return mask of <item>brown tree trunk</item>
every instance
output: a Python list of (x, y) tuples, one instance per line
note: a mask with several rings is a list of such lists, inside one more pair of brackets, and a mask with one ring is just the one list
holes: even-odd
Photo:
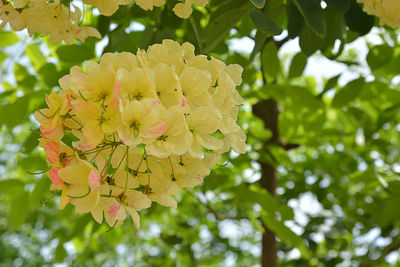
[[(253, 113), (264, 121), (265, 128), (270, 130), (274, 136), (264, 145), (265, 148), (268, 144), (275, 145), (281, 145), (278, 128), (278, 120), (279, 110), (277, 102), (271, 98), (267, 100), (262, 100), (253, 106)], [(262, 238), (262, 252), (261, 261), (262, 267), (277, 267), (277, 244), (275, 234), (264, 225), (263, 224), (264, 232)], [(274, 196), (276, 195), (276, 191), (278, 175), (275, 167), (269, 164), (260, 162), (262, 174), (260, 182), (261, 186), (270, 192)]]

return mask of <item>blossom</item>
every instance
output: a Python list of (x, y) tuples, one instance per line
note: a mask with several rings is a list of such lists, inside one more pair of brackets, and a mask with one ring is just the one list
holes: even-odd
[(400, 24), (400, 2), (396, 0), (356, 0), (363, 5), (363, 10), (369, 14), (376, 16), (380, 18), (380, 24), (385, 26), (385, 24), (393, 28), (397, 28)]
[(134, 100), (126, 104), (122, 112), (122, 122), (118, 132), (122, 142), (127, 145), (132, 146), (138, 145), (142, 143), (148, 143), (154, 138), (161, 136), (166, 130), (166, 123), (159, 119), (159, 109), (160, 101), (153, 99), (147, 98), (140, 101)]
[(39, 0), (19, 0), (11, 2), (0, 2), (0, 19), (2, 22), (0, 28), (2, 28), (8, 23), (13, 30), (20, 31), (26, 28), (31, 36), (36, 32), (42, 35), (49, 35), (51, 43), (59, 43), (63, 41), (70, 44), (75, 38), (83, 41), (88, 37), (93, 36), (91, 37), (101, 38), (100, 34), (95, 28), (89, 27), (82, 27), (78, 26), (82, 17), (82, 11), (75, 5), (66, 6), (58, 0), (53, 1)]
[(41, 125), (41, 133), (43, 137), (57, 140), (61, 139), (62, 133), (62, 125), (65, 118), (71, 107), (69, 102), (68, 95), (57, 94), (53, 91), (51, 94), (46, 96), (46, 103), (48, 107), (37, 111), (34, 114), (35, 118)]
[[(209, 0), (185, 0), (184, 3), (180, 3), (176, 4), (173, 10), (176, 14), (178, 16), (182, 18), (188, 18), (191, 14), (193, 10), (192, 9), (192, 5), (194, 4), (201, 7), (205, 7), (207, 5), (208, 1)], [(182, 1), (184, 0), (180, 0)]]
[(154, 6), (159, 7), (165, 4), (165, 0), (136, 0), (136, 4), (142, 8), (142, 9), (147, 10), (152, 10)]
[[(83, 15), (81, 11), (72, 1), (52, 0), (15, 0), (13, 1), (0, 1), (0, 28), (4, 28), (8, 23), (13, 31), (20, 31), (26, 28), (31, 37), (35, 32), (43, 36), (49, 36), (50, 41), (54, 43), (66, 42), (70, 44), (76, 39), (84, 42), (86, 38), (90, 37), (101, 38), (100, 34), (95, 28), (87, 26), (80, 27)], [(119, 6), (129, 4), (133, 2), (132, 0), (82, 0), (83, 4), (90, 5), (98, 8), (100, 13), (105, 16), (111, 16), (118, 10)], [(192, 5), (196, 5), (200, 7), (204, 7), (208, 4), (208, 0), (180, 0), (173, 9), (176, 15), (182, 18), (188, 18), (192, 12)], [(154, 7), (160, 7), (166, 4), (166, 0), (136, 0), (136, 4), (144, 10), (153, 10)]]
[(10, 2), (4, 4), (4, 0), (3, 2), (0, 2), (0, 20), (3, 22), (0, 24), (0, 28), (3, 28), (8, 22), (13, 30), (19, 31), (22, 30), (26, 27), (27, 23), (25, 17), (19, 12), (18, 12)]
[(103, 139), (105, 135), (110, 134), (116, 131), (120, 117), (120, 115), (118, 103), (113, 102), (108, 105), (103, 105), (100, 103), (82, 102), (78, 102), (74, 104), (74, 108), (76, 113), (76, 118), (84, 123), (82, 130), (83, 135), (85, 138), (86, 144), (90, 147), (94, 147), (98, 145)]
[(116, 12), (118, 10), (119, 6), (120, 5), (124, 5), (128, 4), (132, 2), (132, 0), (83, 0), (84, 3), (98, 7), (100, 13), (106, 16), (110, 16)]
[[(60, 93), (51, 93), (46, 99), (47, 107), (36, 112), (35, 117), (41, 125), (42, 135), (40, 146), (45, 150), (47, 162), (51, 165), (49, 177), (52, 182), (51, 190), (61, 190), (60, 209), (71, 203), (78, 213), (90, 212), (98, 223), (107, 222), (112, 228), (120, 225), (129, 215), (138, 229), (140, 223), (139, 212), (151, 206), (153, 202), (172, 208), (177, 208), (177, 201), (172, 197), (186, 188), (191, 188), (201, 184), (210, 173), (210, 168), (221, 160), (221, 154), (232, 149), (238, 153), (246, 153), (245, 135), (236, 122), (239, 108), (243, 101), (235, 88), (241, 83), (242, 68), (235, 64), (227, 66), (218, 59), (195, 55), (193, 46), (188, 43), (182, 45), (169, 39), (140, 51), (135, 55), (129, 53), (105, 54), (99, 62), (87, 61), (83, 67), (75, 66), (71, 68), (70, 73), (59, 80), (61, 88)], [(74, 139), (68, 146), (64, 140), (67, 136)]]
[(87, 161), (80, 161), (75, 164), (66, 167), (58, 170), (58, 175), (66, 185), (62, 190), (67, 192), (65, 198), (68, 198), (70, 203), (74, 205), (78, 213), (84, 213), (88, 212), (94, 208), (97, 204), (99, 200), (100, 196), (99, 188), (100, 182), (100, 175), (94, 166), (90, 165)]

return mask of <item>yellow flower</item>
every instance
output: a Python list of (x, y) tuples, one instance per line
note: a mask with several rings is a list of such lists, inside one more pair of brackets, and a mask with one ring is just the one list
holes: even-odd
[(166, 124), (159, 119), (159, 109), (160, 101), (153, 99), (147, 98), (140, 101), (135, 100), (127, 103), (122, 111), (122, 120), (121, 125), (118, 131), (121, 141), (128, 146), (135, 146), (144, 143), (148, 143), (155, 138), (161, 136), (166, 130)]
[(118, 195), (114, 195), (109, 198), (102, 198), (101, 200), (95, 208), (91, 210), (92, 215), (98, 223), (102, 223), (103, 219), (103, 214), (106, 221), (112, 227), (116, 226), (124, 221), (126, 217), (126, 211), (131, 217), (133, 222), (136, 226), (138, 230), (140, 226), (140, 219), (137, 211), (151, 207), (151, 201), (148, 196), (140, 192), (136, 191), (126, 191), (128, 192), (123, 192)]
[(27, 22), (28, 33), (31, 35), (35, 32), (44, 35), (50, 35), (50, 42), (57, 43), (64, 41), (69, 44), (72, 43), (74, 38), (79, 38), (82, 42), (86, 37), (93, 36), (97, 38), (102, 38), (96, 29), (87, 27), (82, 28), (78, 26), (82, 16), (82, 14), (79, 8), (73, 5), (69, 8), (61, 4), (59, 0), (50, 3), (40, 0), (31, 0), (29, 7), (23, 10), (22, 14)]
[(110, 16), (116, 12), (118, 10), (119, 6), (120, 5), (124, 5), (128, 4), (132, 2), (132, 0), (84, 0), (82, 1), (86, 4), (89, 4), (98, 7), (99, 10), (101, 14), (103, 14), (105, 16)]
[(179, 78), (175, 73), (174, 69), (163, 63), (161, 63), (154, 66), (153, 73), (154, 77), (155, 89), (158, 97), (166, 108), (176, 105), (181, 105), (183, 100), (183, 96), (181, 90), (181, 86), (179, 82)]
[(46, 103), (48, 107), (35, 112), (34, 115), (35, 119), (41, 124), (41, 133), (43, 137), (56, 140), (60, 140), (62, 135), (62, 125), (65, 115), (69, 112), (71, 108), (71, 104), (68, 95), (60, 95), (53, 92), (49, 95), (46, 95)]
[(189, 67), (184, 70), (180, 76), (180, 80), (182, 85), (182, 91), (189, 104), (194, 107), (197, 106), (202, 106), (209, 105), (212, 101), (208, 91), (211, 86), (211, 75), (209, 72), (192, 67)]
[(80, 213), (86, 213), (91, 211), (97, 204), (100, 198), (100, 175), (98, 171), (86, 161), (80, 161), (76, 164), (70, 165), (62, 169), (58, 170), (58, 176), (62, 179), (65, 184), (64, 190), (67, 192), (63, 199), (68, 199), (70, 203), (74, 205), (77, 212)]
[(168, 194), (177, 194), (184, 188), (192, 188), (202, 183), (203, 181), (203, 177), (209, 175), (210, 169), (199, 159), (194, 158), (189, 154), (185, 154), (180, 156), (172, 156), (169, 160), (171, 164), (167, 165), (166, 171), (169, 175), (171, 184), (168, 189)]
[(85, 61), (85, 67), (88, 72), (86, 72), (81, 68), (77, 67), (72, 68), (70, 74), (60, 79), (61, 88), (70, 92), (73, 97), (85, 102), (100, 102), (107, 104), (111, 101), (118, 98), (118, 91), (116, 87), (117, 83), (116, 76), (111, 65), (105, 67), (92, 61)]
[(173, 10), (177, 16), (181, 17), (186, 19), (186, 18), (190, 17), (191, 14), (193, 10), (192, 9), (192, 5), (194, 4), (201, 7), (205, 7), (208, 3), (208, 0), (181, 0), (179, 1), (184, 1), (184, 3), (180, 3), (176, 4)]
[(193, 113), (188, 116), (186, 120), (190, 131), (192, 132), (194, 136), (192, 146), (189, 151), (193, 157), (200, 158), (202, 154), (202, 146), (210, 150), (216, 150), (220, 149), (223, 145), (223, 141), (216, 138), (211, 135), (218, 129), (222, 118), (220, 112), (216, 109), (212, 107), (208, 106), (201, 106)]
[[(193, 45), (186, 43), (182, 45), (170, 40), (164, 40), (161, 44), (153, 45), (147, 50), (139, 50), (136, 56), (129, 53), (115, 54), (105, 54), (98, 63), (91, 61), (85, 62), (84, 68), (73, 66), (69, 74), (60, 79), (61, 90), (59, 94), (53, 93), (47, 99), (48, 107), (34, 114), (41, 125), (43, 138), (39, 141), (46, 153), (48, 162), (52, 165), (49, 175), (53, 183), (52, 189), (61, 189), (60, 209), (71, 202), (79, 213), (90, 212), (98, 223), (105, 221), (112, 227), (120, 225), (129, 213), (137, 228), (140, 224), (138, 211), (150, 207), (152, 202), (169, 207), (177, 208), (177, 202), (172, 196), (179, 193), (184, 188), (190, 188), (201, 184), (205, 176), (209, 175), (211, 167), (220, 161), (221, 155), (231, 149), (239, 153), (246, 153), (246, 137), (236, 122), (239, 108), (243, 101), (235, 88), (241, 83), (242, 68), (237, 64), (227, 66), (220, 60), (195, 55)], [(60, 141), (67, 134), (72, 134), (75, 139), (70, 148)], [(68, 160), (65, 155), (73, 155)]]
[[(184, 59), (185, 51), (184, 46), (189, 44), (185, 43), (183, 47), (178, 43), (172, 40), (163, 40), (161, 44), (155, 44), (149, 47), (146, 53), (148, 63), (146, 66), (153, 68), (158, 64), (163, 63), (169, 66), (174, 68), (175, 73), (179, 76), (185, 67), (185, 63)], [(190, 44), (193, 49), (194, 53), (194, 46)]]
[(24, 8), (29, 2), (29, 0), (14, 0), (13, 3), (15, 8)]
[(135, 100), (139, 101), (145, 98), (156, 98), (157, 94), (154, 88), (154, 82), (146, 71), (141, 68), (134, 68), (128, 72), (126, 69), (120, 69), (118, 72), (118, 79), (120, 83), (120, 93), (124, 100), (129, 102)]
[(171, 155), (181, 155), (187, 152), (190, 147), (192, 143), (192, 136), (188, 129), (186, 125), (184, 116), (182, 110), (179, 106), (173, 106), (167, 110), (161, 112), (160, 117), (166, 124), (166, 128), (165, 132), (154, 141), (146, 146), (148, 153), (155, 156), (162, 158), (167, 157)]
[(154, 6), (159, 7), (165, 4), (165, 0), (136, 0), (136, 4), (140, 6), (142, 9), (147, 10), (152, 10)]
[(400, 2), (396, 0), (357, 0), (357, 2), (362, 3), (364, 11), (371, 15), (376, 16), (380, 18), (380, 25), (387, 25), (393, 28), (397, 28), (400, 24)]
[(73, 104), (74, 110), (78, 120), (84, 124), (82, 131), (84, 137), (87, 145), (91, 147), (95, 147), (103, 140), (104, 136), (114, 133), (117, 129), (119, 123), (120, 117), (119, 106), (117, 102), (110, 102), (110, 104), (106, 106), (100, 103), (82, 102), (78, 102)]
[(9, 23), (11, 28), (16, 31), (20, 31), (26, 28), (27, 23), (25, 17), (13, 7), (11, 3), (4, 4), (4, 2), (0, 2), (0, 20), (3, 22), (0, 24), (0, 28), (2, 28), (8, 23)]

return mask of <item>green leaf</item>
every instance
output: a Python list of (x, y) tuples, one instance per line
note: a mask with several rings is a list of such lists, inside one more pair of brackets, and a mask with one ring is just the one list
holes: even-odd
[[(149, 24), (144, 32), (133, 32), (129, 34), (126, 33), (123, 27), (119, 27), (112, 31), (109, 35), (110, 40), (108, 46), (104, 49), (103, 53), (108, 52), (124, 52), (122, 51), (135, 53), (137, 50), (138, 46), (138, 42), (145, 38), (145, 33), (147, 32), (147, 28), (150, 26), (153, 29), (148, 33), (152, 36), (154, 35), (153, 26)], [(136, 35), (140, 34), (140, 38)]]
[(349, 10), (346, 13), (344, 17), (347, 25), (348, 25), (349, 29), (358, 33), (361, 35), (364, 35), (368, 33), (374, 25), (375, 23), (375, 17), (370, 15), (369, 15), (363, 11), (360, 5), (355, 1), (351, 1), (351, 5)]
[(91, 49), (85, 46), (75, 45), (69, 45), (67, 46), (61, 46), (57, 48), (56, 53), (60, 60), (64, 61), (65, 62), (79, 62), (79, 63), (92, 58), (94, 57), (94, 51)]
[(4, 60), (8, 58), (9, 55), (3, 52), (0, 52), (0, 64), (4, 62)]
[(36, 71), (37, 70), (38, 70), (46, 63), (46, 59), (40, 50), (39, 45), (37, 44), (31, 44), (26, 47), (25, 52), (30, 60)]
[(32, 193), (31, 198), (31, 203), (36, 206), (39, 206), (42, 201), (45, 201), (46, 192), (47, 193), (51, 183), (49, 178), (45, 176), (43, 176), (40, 180), (36, 182), (35, 187)]
[(175, 245), (179, 244), (183, 242), (183, 240), (181, 236), (175, 234), (171, 235), (164, 233), (161, 234), (161, 239), (165, 242), (170, 245)]
[(15, 102), (5, 105), (3, 110), (3, 114), (14, 114), (11, 116), (4, 116), (4, 119), (3, 123), (4, 123), (11, 129), (15, 127), (16, 125), (20, 124), (26, 119), (28, 114), (27, 115), (30, 100), (30, 96), (26, 95), (17, 99)]
[(398, 211), (398, 209), (400, 205), (400, 197), (395, 195), (390, 199), (385, 202), (385, 206), (384, 207), (380, 212), (381, 212), (381, 216), (378, 217), (380, 221), (381, 227), (385, 227), (389, 225), (400, 218), (400, 214)]
[(67, 255), (67, 253), (63, 245), (64, 245), (64, 243), (60, 241), (60, 242), (57, 247), (55, 253), (55, 261), (56, 263), (60, 263), (64, 262), (64, 260)]
[(25, 90), (23, 91), (30, 91), (34, 89), (34, 85), (36, 84), (36, 77), (30, 74), (24, 66), (18, 63), (15, 63), (14, 66), (14, 75), (18, 85), (22, 86)]
[(137, 46), (142, 49), (146, 49), (151, 43), (155, 33), (154, 32), (154, 27), (151, 25), (147, 25), (147, 26), (144, 31), (142, 31), (140, 39)]
[[(12, 89), (5, 91), (1, 93), (0, 94), (0, 100), (4, 100), (7, 101), (7, 98), (10, 97), (14, 97), (15, 93), (16, 95), (16, 90)], [(1, 118), (0, 120), (1, 122)]]
[(326, 3), (329, 8), (338, 13), (342, 14), (346, 13), (349, 9), (351, 5), (352, 1), (346, 0), (325, 0)]
[(321, 38), (325, 36), (326, 32), (326, 25), (323, 14), (323, 11), (320, 5), (320, 1), (318, 0), (293, 0), (299, 11), (302, 15), (308, 26)]
[(247, 66), (249, 66), (253, 61), (255, 57), (261, 50), (267, 38), (263, 31), (259, 30), (257, 30), (255, 38), (255, 44), (253, 50), (247, 63)]
[(91, 214), (81, 214), (76, 220), (74, 224), (74, 226), (70, 236), (70, 238), (73, 238), (77, 236), (85, 234), (84, 233), (84, 231), (83, 231), (88, 224), (92, 222), (92, 217), (89, 215)]
[(5, 32), (1, 31), (0, 34), (0, 47), (4, 47), (9, 46), (16, 44), (19, 40), (18, 36), (13, 32)]
[(294, 3), (291, 0), (288, 7), (288, 24), (287, 29), (289, 38), (292, 39), (300, 35), (301, 32), (304, 25), (304, 20), (301, 14), (298, 10)]
[(269, 213), (274, 213), (279, 212), (284, 219), (289, 220), (293, 220), (294, 216), (293, 210), (289, 206), (282, 204), (275, 198), (266, 190), (257, 186), (253, 185), (249, 186), (243, 184), (232, 189), (237, 197), (238, 205), (253, 205), (257, 203), (261, 205), (263, 209)]
[(67, 134), (64, 134), (62, 139), (63, 143), (64, 143), (68, 146), (72, 148), (72, 143), (76, 141), (79, 141), (79, 137), (78, 139), (73, 133), (69, 132), (65, 133)]
[(343, 18), (343, 15), (337, 13), (329, 9), (325, 10), (325, 19), (327, 26), (327, 32), (324, 38), (324, 41), (322, 46), (321, 49), (323, 51), (327, 50), (329, 48), (333, 48), (336, 40), (340, 40), (343, 44), (344, 43), (346, 28), (345, 22)]
[(337, 93), (336, 93), (334, 98), (332, 102), (332, 107), (337, 108), (339, 108), (347, 104), (358, 96), (364, 87), (365, 82), (363, 77), (350, 82)]
[(251, 127), (249, 127), (249, 133), (257, 139), (257, 140), (262, 141), (266, 141), (272, 137), (272, 133), (270, 130), (266, 129), (265, 129), (263, 121), (261, 119), (255, 118), (252, 122)]
[(236, 9), (241, 8), (247, 4), (248, 4), (248, 0), (217, 0), (219, 3), (217, 10), (211, 14), (210, 21), (214, 21), (220, 16), (226, 13), (227, 11)]
[(293, 58), (289, 69), (288, 77), (289, 79), (294, 78), (300, 76), (303, 72), (307, 64), (307, 61), (308, 57), (304, 54), (302, 52), (298, 52)]
[(372, 70), (374, 70), (383, 66), (390, 63), (393, 58), (394, 54), (393, 48), (386, 44), (382, 44), (384, 45), (378, 45), (371, 47), (367, 56), (367, 62), (371, 69)]
[(266, 2), (266, 0), (250, 0), (251, 3), (256, 7), (260, 9), (264, 7)]
[(273, 85), (269, 85), (263, 88), (268, 92), (268, 95), (275, 99), (279, 101), (288, 103), (288, 106), (295, 110), (299, 110), (305, 108), (312, 110), (323, 109), (324, 104), (305, 87), (284, 85), (275, 84)]
[(322, 95), (336, 86), (337, 83), (339, 78), (340, 78), (341, 74), (339, 74), (335, 76), (330, 78), (326, 83), (323, 90), (320, 95)]
[[(102, 35), (100, 36), (104, 36), (109, 33), (110, 25), (111, 21), (109, 17), (101, 15), (98, 18), (97, 27), (96, 27), (99, 32)], [(136, 17), (138, 17), (137, 15)]]
[(262, 52), (261, 57), (265, 78), (269, 79), (270, 80), (274, 80), (278, 74), (280, 70), (280, 62), (278, 56), (278, 50), (276, 45), (275, 42), (269, 41), (265, 46)]
[(257, 28), (270, 35), (279, 35), (281, 34), (283, 30), (276, 24), (270, 19), (266, 16), (260, 11), (256, 9), (250, 9), (250, 16)]
[(61, 77), (62, 75), (58, 72), (55, 64), (51, 63), (46, 63), (46, 64), (42, 66), (38, 72), (38, 73), (42, 78), (45, 83), (50, 87), (53, 87), (58, 86), (58, 81)]
[(278, 221), (275, 217), (273, 213), (272, 214), (267, 212), (262, 212), (261, 214), (261, 218), (262, 220), (268, 228), (272, 230), (283, 242), (292, 246), (299, 249), (303, 257), (307, 259), (311, 257), (312, 254), (310, 250), (305, 244), (300, 236), (297, 235), (293, 232), (280, 221)]
[(24, 183), (17, 179), (6, 179), (8, 180), (0, 181), (0, 193), (3, 194), (15, 194), (15, 192), (23, 190), (23, 189), (25, 185)]
[(228, 4), (228, 3), (232, 1), (230, 0), (212, 0), (209, 2), (209, 6), (212, 7), (216, 7), (222, 5)]
[(308, 25), (304, 25), (303, 29), (299, 37), (299, 44), (302, 51), (305, 55), (310, 56), (322, 47), (324, 40), (319, 37), (315, 33)]
[(39, 171), (47, 170), (48, 168), (48, 164), (46, 160), (40, 155), (36, 154), (34, 155), (30, 155), (27, 157), (23, 157), (19, 158), (17, 163), (19, 168), (26, 170), (31, 173)]
[(16, 196), (12, 201), (10, 207), (10, 209), (8, 215), (8, 223), (11, 230), (14, 231), (18, 229), (25, 221), (28, 215), (29, 210), (30, 206), (30, 197), (29, 192), (28, 192), (23, 191), (16, 195)]
[(38, 139), (40, 138), (39, 130), (35, 131), (32, 131), (28, 138), (26, 140), (23, 145), (23, 152), (27, 154), (31, 153), (38, 145), (39, 143)]
[(210, 20), (209, 24), (203, 31), (201, 35), (201, 39), (204, 45), (203, 46), (205, 51), (203, 52), (208, 52), (214, 48), (219, 42), (223, 40), (231, 28), (234, 27), (247, 12), (248, 11), (244, 9), (239, 8), (235, 9), (229, 10), (219, 16), (214, 20)]
[(282, 106), (284, 111), (279, 116), (279, 123), (278, 123), (281, 135), (287, 141), (294, 142), (304, 142), (304, 138), (306, 138), (314, 136), (321, 131), (326, 120), (325, 107), (324, 103), (319, 98), (314, 95), (305, 87), (274, 84), (263, 87), (266, 93), (271, 97), (277, 100)]

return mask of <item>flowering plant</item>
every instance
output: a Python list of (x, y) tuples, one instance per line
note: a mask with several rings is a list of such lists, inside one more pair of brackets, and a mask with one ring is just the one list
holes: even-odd
[[(31, 36), (36, 32), (42, 35), (49, 35), (51, 43), (59, 43), (63, 41), (70, 44), (75, 38), (83, 41), (88, 37), (95, 37), (100, 39), (101, 35), (95, 28), (86, 26), (84, 27), (79, 26), (82, 19), (82, 13), (73, 0), (13, 0), (15, 1), (0, 0), (0, 28), (3, 28), (8, 22), (13, 31), (20, 31), (26, 28)], [(83, 3), (97, 7), (102, 14), (106, 16), (110, 16), (116, 12), (120, 5), (132, 3), (132, 0), (82, 0)], [(192, 14), (192, 3), (202, 7), (206, 6), (209, 0), (185, 0), (184, 3), (177, 3), (173, 10), (178, 17), (187, 18)], [(165, 0), (137, 0), (136, 4), (145, 10), (152, 10), (154, 6), (159, 7), (165, 4)]]
[(387, 25), (393, 28), (400, 26), (400, 1), (396, 0), (358, 0), (356, 1), (364, 5), (363, 6), (364, 11), (371, 15), (376, 16), (380, 18), (380, 25)]
[(109, 226), (116, 226), (122, 223), (126, 217), (126, 213), (130, 214), (135, 224), (139, 228), (139, 216), (136, 212), (149, 207), (153, 201), (168, 207), (176, 207), (177, 203), (171, 195), (177, 194), (184, 188), (191, 188), (202, 183), (204, 177), (210, 173), (210, 167), (219, 162), (222, 154), (231, 148), (238, 153), (245, 153), (245, 135), (236, 123), (239, 106), (243, 101), (235, 87), (241, 84), (242, 67), (235, 64), (226, 66), (222, 61), (202, 55), (195, 57), (194, 46), (188, 43), (181, 45), (171, 40), (164, 40), (162, 44), (151, 45), (147, 51), (139, 50), (136, 56), (130, 53), (104, 54), (99, 63), (87, 61), (83, 67), (73, 66), (69, 74), (60, 79), (61, 92), (53, 92), (45, 98), (48, 108), (40, 109), (34, 114), (41, 127), (40, 146), (44, 148), (51, 168), (48, 175), (52, 181), (52, 189), (62, 190), (60, 208), (62, 209), (70, 202), (78, 213), (90, 212), (98, 223), (102, 223), (104, 217)]

